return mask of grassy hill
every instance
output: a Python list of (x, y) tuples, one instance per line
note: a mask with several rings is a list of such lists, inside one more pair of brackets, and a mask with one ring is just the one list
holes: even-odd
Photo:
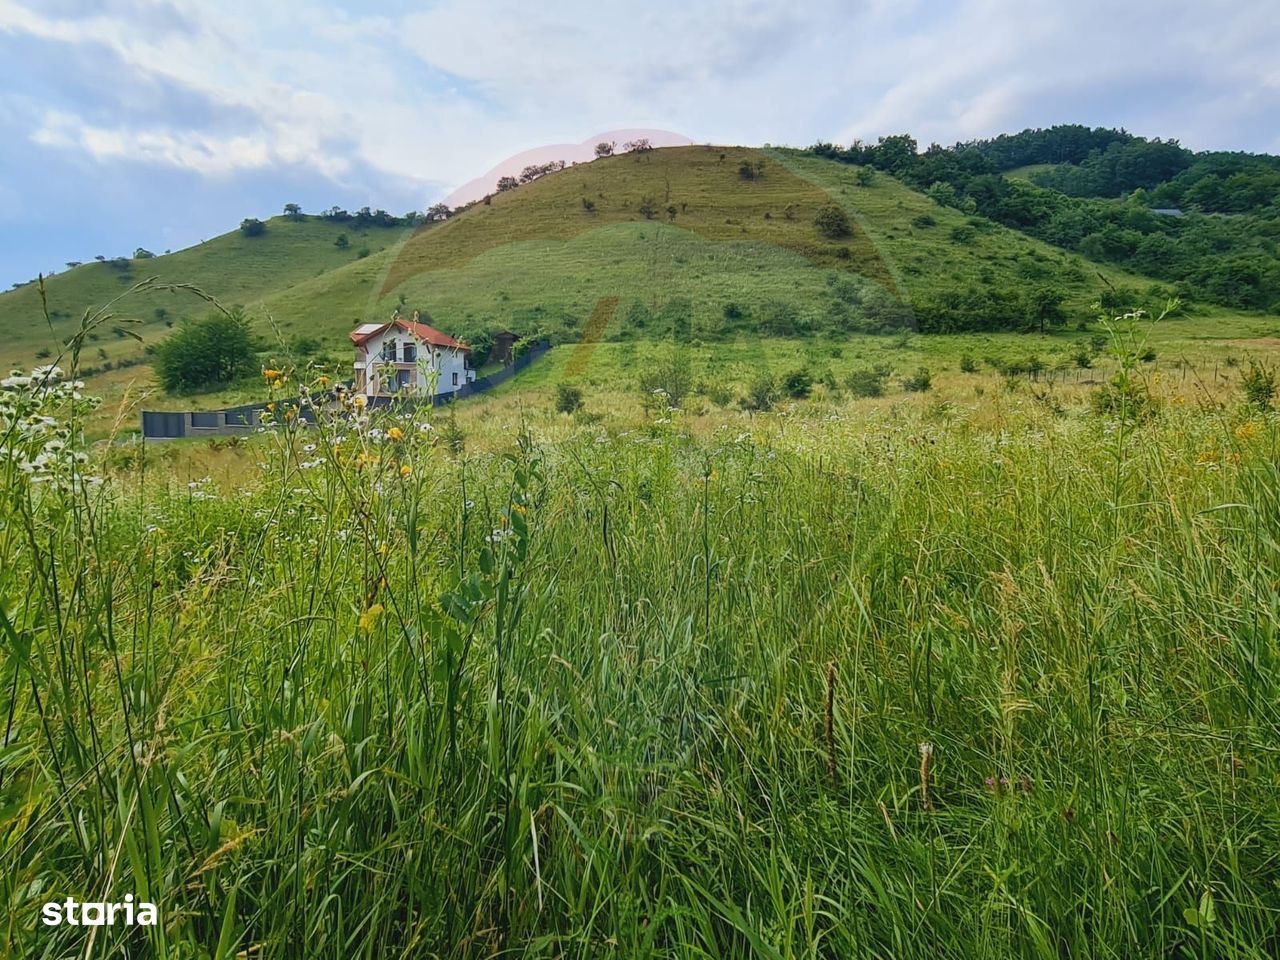
[[(442, 329), (465, 336), (504, 327), (560, 339), (663, 339), (674, 335), (711, 341), (746, 336), (846, 336), (854, 332), (912, 328), (912, 307), (949, 290), (1012, 291), (1050, 282), (1063, 291), (1069, 319), (1086, 319), (1104, 282), (1145, 290), (1152, 281), (1096, 264), (980, 218), (938, 205), (889, 176), (796, 151), (692, 146), (629, 154), (571, 167), (478, 204), (446, 223), (411, 232), (376, 227), (360, 233), (347, 224), (274, 218), (262, 236), (246, 238), (238, 230), (174, 254), (152, 259), (86, 264), (47, 281), (56, 339), (72, 333), (85, 306), (103, 304), (146, 276), (193, 284), (224, 302), (244, 304), (271, 350), (286, 354), (303, 339), (335, 364), (347, 360), (346, 334), (356, 322), (418, 308)], [(43, 321), (34, 285), (0, 295), (0, 363), (26, 366), (57, 345)], [(179, 318), (205, 310), (194, 297), (163, 293), (129, 300), (122, 310), (144, 321), (134, 328), (148, 344), (160, 341)], [(144, 348), (120, 334), (105, 333), (92, 346), (85, 363), (105, 367), (142, 361)], [(818, 209), (833, 203), (847, 211), (851, 234), (828, 240), (813, 225)], [(130, 367), (127, 380), (146, 380), (147, 369)], [(213, 404), (243, 392), (233, 390), (200, 401)], [(349, 249), (334, 246), (340, 232), (350, 235)]]
[[(440, 227), (415, 235), (403, 245), (267, 297), (266, 306), (284, 330), (341, 337), (355, 321), (388, 313), (401, 302), (428, 313), (441, 328), (464, 333), (486, 325), (526, 330), (533, 324), (554, 335), (576, 337), (602, 298), (617, 298), (618, 306), (603, 336), (660, 336), (687, 318), (692, 335), (706, 337), (784, 324), (801, 333), (841, 326), (831, 321), (839, 284), (846, 279), (896, 300), (912, 301), (940, 290), (977, 283), (1008, 288), (1051, 276), (1069, 292), (1068, 310), (1083, 316), (1100, 288), (1099, 271), (1115, 283), (1147, 284), (1003, 229), (944, 208), (880, 173), (862, 187), (855, 169), (797, 153), (689, 146), (618, 157), (569, 169), (501, 195)], [(834, 201), (846, 209), (853, 221), (853, 235), (837, 242), (823, 239), (812, 225), (817, 209)], [(762, 161), (763, 172), (743, 180), (740, 167)], [(639, 212), (648, 198), (657, 209), (651, 220)], [(729, 303), (738, 308), (738, 320), (725, 317)]]
[[(177, 252), (145, 259), (123, 259), (86, 263), (46, 279), (46, 289), (53, 330), (45, 323), (37, 284), (31, 283), (0, 295), (0, 362), (7, 366), (30, 364), (41, 349), (57, 351), (58, 343), (77, 329), (84, 309), (104, 305), (143, 279), (154, 277), (166, 282), (191, 284), (226, 303), (257, 307), (267, 295), (383, 250), (400, 239), (404, 231), (377, 227), (357, 232), (351, 226), (309, 217), (296, 221), (281, 217), (269, 220), (264, 234), (247, 238), (238, 229)], [(164, 292), (132, 297), (120, 302), (119, 314), (143, 321), (140, 326), (129, 326), (147, 341), (159, 341), (181, 317), (202, 314), (208, 307), (195, 296)], [(133, 340), (108, 336), (94, 346), (116, 360), (139, 353)], [(334, 244), (340, 234), (347, 234), (349, 246), (341, 250)]]

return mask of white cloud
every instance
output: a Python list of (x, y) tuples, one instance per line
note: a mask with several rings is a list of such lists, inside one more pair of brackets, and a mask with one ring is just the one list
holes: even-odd
[(1273, 50), (1280, 48), (1280, 12), (1266, 0), (1242, 0), (1229, 8), (1138, 0), (1121, 7), (1102, 0), (1078, 0), (1069, 9), (1049, 0), (958, 0), (949, 4), (772, 0), (735, 0), (708, 6), (673, 0), (603, 4), (579, 0), (533, 6), (509, 0), (445, 0), (419, 12), (341, 13), (324, 0), (225, 0), (216, 7), (191, 0), (116, 0), (81, 16), (40, 12), (12, 0), (0, 0), (0, 33), (62, 44), (84, 64), (94, 63), (94, 48), (107, 48), (137, 81), (167, 85), (215, 104), (234, 120), (178, 116), (143, 120), (123, 109), (104, 119), (91, 108), (45, 107), (29, 136), (44, 147), (80, 151), (96, 159), (166, 165), (209, 176), (280, 167), (305, 167), (340, 182), (364, 169), (430, 194), (465, 181), (512, 153), (550, 142), (575, 142), (601, 129), (635, 125), (677, 130), (700, 141), (797, 143), (910, 131), (922, 141), (968, 139), (1026, 125), (1071, 121), (1124, 124), (1139, 133), (1179, 136), (1193, 147), (1267, 146), (1274, 135), (1267, 124), (1280, 102)]
[(196, 131), (174, 132), (163, 130), (100, 127), (86, 123), (77, 116), (52, 110), (46, 116), (43, 124), (31, 134), (32, 142), (45, 146), (78, 149), (99, 161), (128, 160), (146, 164), (159, 164), (213, 176), (223, 176), (246, 170), (260, 170), (283, 166), (310, 166), (335, 180), (349, 172), (350, 164), (344, 157), (328, 155), (304, 128), (298, 137), (274, 137), (262, 135), (212, 136)]

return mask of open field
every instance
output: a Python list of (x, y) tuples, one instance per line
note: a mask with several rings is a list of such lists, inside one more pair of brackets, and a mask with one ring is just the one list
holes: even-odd
[[(581, 382), (591, 393), (610, 396), (596, 405), (605, 411), (634, 398), (637, 376), (649, 358), (666, 355), (678, 341), (698, 381), (719, 384), (737, 399), (754, 375), (764, 370), (779, 378), (796, 369), (806, 369), (819, 381), (828, 373), (840, 383), (854, 370), (885, 364), (904, 376), (925, 365), (937, 376), (959, 375), (960, 358), (968, 353), (989, 373), (993, 366), (1036, 356), (1065, 383), (1101, 381), (1106, 377), (1106, 356), (1097, 356), (1095, 369), (1079, 369), (1073, 357), (1105, 331), (1095, 322), (1085, 332), (1071, 329), (1039, 334), (982, 333), (939, 336), (836, 334), (807, 339), (736, 335), (708, 341), (643, 338), (562, 344), (498, 393), (521, 396), (528, 407), (550, 406), (550, 390), (572, 362), (572, 380)], [(1280, 324), (1273, 318), (1222, 311), (1167, 319), (1149, 331), (1148, 340), (1157, 357), (1151, 369), (1185, 381), (1211, 382), (1215, 375), (1234, 384), (1239, 366), (1251, 358), (1269, 361), (1280, 359)], [(177, 403), (163, 394), (147, 366), (119, 369), (93, 378), (92, 388), (105, 402), (88, 420), (91, 438), (125, 437), (138, 429), (141, 409), (212, 409), (262, 401), (269, 395), (261, 381), (249, 381), (230, 389), (180, 398)], [(458, 416), (482, 420), (485, 400), (473, 399), (460, 406)], [(349, 376), (349, 367), (340, 360), (319, 363), (317, 370), (339, 378)], [(980, 382), (971, 377), (958, 376), (962, 383)]]
[[(89, 468), (107, 482), (75, 492), (31, 483), (13, 459), (0, 466), (6, 748), (0, 768), (0, 884), (14, 957), (85, 954), (84, 928), (36, 928), (47, 890), (88, 900), (150, 899), (161, 907), (157, 928), (96, 927), (93, 952), (187, 956), (322, 956), (931, 957), (1273, 957), (1280, 947), (1280, 758), (1276, 746), (1280, 427), (1273, 414), (1244, 406), (1239, 379), (1252, 344), (1201, 344), (1194, 323), (1173, 321), (1152, 334), (1158, 358), (1133, 369), (1154, 403), (1149, 419), (1094, 413), (1092, 384), (960, 371), (960, 353), (1021, 355), (1035, 338), (869, 338), (840, 345), (764, 342), (777, 373), (825, 350), (837, 382), (858, 364), (931, 365), (938, 374), (929, 392), (904, 394), (895, 373), (881, 398), (855, 399), (838, 387), (752, 415), (693, 392), (679, 411), (650, 410), (620, 374), (669, 344), (600, 343), (576, 375), (586, 406), (573, 417), (552, 412), (553, 388), (576, 367), (568, 346), (490, 396), (420, 417), (342, 418), (315, 430), (269, 432), (241, 442), (98, 450)], [(762, 351), (734, 345), (693, 348), (693, 377), (736, 384)], [(1194, 374), (1172, 365), (1181, 344), (1208, 349)], [(1099, 356), (1091, 378), (1110, 379), (1118, 361)], [(1229, 326), (1235, 339), (1258, 335), (1244, 318)]]
[[(1261, 958), (1280, 955), (1280, 641), (1280, 430), (1272, 371), (1280, 364), (1278, 316), (1194, 302), (1157, 323), (1099, 320), (1100, 306), (1162, 308), (1170, 286), (1094, 262), (979, 216), (973, 195), (936, 201), (873, 166), (793, 150), (694, 146), (618, 156), (548, 174), (419, 232), (277, 217), (255, 238), (235, 232), (168, 256), (80, 266), (49, 281), (50, 326), (33, 286), (0, 295), (0, 362), (65, 361), (82, 313), (152, 275), (245, 307), (251, 331), (229, 327), (241, 354), (199, 392), (163, 394), (148, 352), (210, 306), (189, 290), (120, 300), (121, 320), (93, 322), (78, 339), (85, 386), (11, 377), (0, 392), (0, 895), (7, 909), (0, 956), (320, 957)], [(477, 340), (500, 328), (550, 338), (554, 348), (498, 389), (447, 407), (367, 412), (350, 397), (301, 430), (289, 405), (350, 376), (350, 328), (398, 309)], [(145, 444), (132, 439), (142, 409), (209, 409), (273, 398), (279, 424), (242, 436)], [(40, 905), (53, 896), (114, 903), (129, 894), (159, 906), (157, 926), (43, 927)], [(828, 204), (849, 218), (843, 236), (817, 229)]]

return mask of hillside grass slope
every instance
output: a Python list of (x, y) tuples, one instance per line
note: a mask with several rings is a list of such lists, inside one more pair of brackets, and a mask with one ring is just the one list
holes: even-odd
[[(30, 283), (0, 295), (0, 363), (19, 366), (33, 362), (36, 352), (46, 348), (56, 353), (60, 343), (75, 332), (85, 309), (97, 309), (124, 294), (136, 283), (154, 276), (164, 283), (193, 285), (228, 306), (243, 305), (259, 312), (263, 299), (285, 288), (333, 270), (383, 250), (400, 239), (405, 231), (378, 227), (359, 232), (350, 226), (309, 217), (297, 221), (281, 217), (270, 219), (262, 236), (246, 237), (238, 229), (176, 252), (144, 259), (119, 259), (89, 262), (45, 279), (45, 288), (52, 325), (46, 324), (38, 284)], [(158, 341), (183, 317), (201, 315), (209, 307), (195, 295), (154, 292), (121, 300), (118, 311), (121, 317), (142, 322), (126, 326), (149, 343)], [(130, 339), (107, 337), (93, 347), (105, 349), (114, 360), (139, 353), (136, 343)], [(340, 234), (347, 234), (349, 246), (342, 250), (334, 243)]]

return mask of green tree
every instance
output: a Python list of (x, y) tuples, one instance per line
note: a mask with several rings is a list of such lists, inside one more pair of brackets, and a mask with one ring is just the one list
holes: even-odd
[(1066, 299), (1066, 293), (1057, 287), (1043, 286), (1033, 289), (1026, 295), (1026, 309), (1030, 321), (1037, 325), (1040, 333), (1045, 333), (1047, 325), (1060, 325), (1066, 321), (1066, 314), (1061, 305)]
[(301, 219), (302, 214), (302, 210), (299, 204), (295, 203), (285, 203), (283, 210), (284, 214), (292, 220), (297, 221)]
[(266, 229), (266, 224), (262, 221), (256, 218), (245, 218), (240, 225), (240, 230), (245, 237), (254, 237), (262, 235)]
[(156, 352), (156, 371), (165, 390), (170, 393), (190, 391), (230, 383), (252, 371), (255, 365), (255, 356), (247, 320), (239, 313), (227, 314), (217, 310), (201, 320), (186, 323), (160, 344)]

